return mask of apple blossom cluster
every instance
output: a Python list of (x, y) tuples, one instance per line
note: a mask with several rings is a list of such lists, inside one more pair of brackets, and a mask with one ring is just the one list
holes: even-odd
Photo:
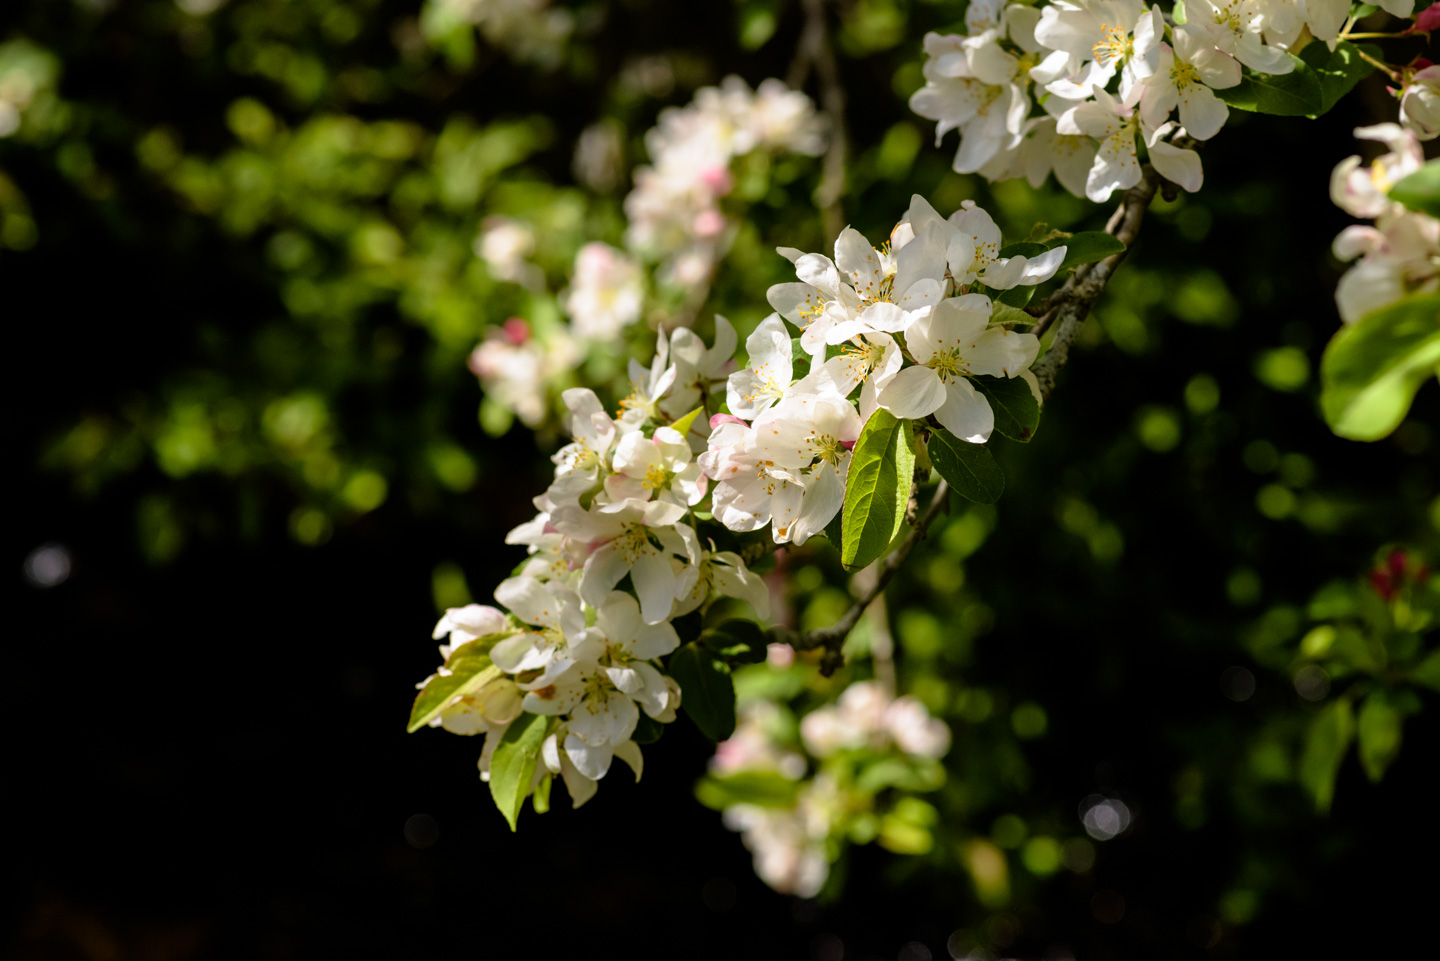
[[(741, 711), (735, 734), (717, 746), (701, 796), (723, 806), (724, 824), (741, 833), (746, 847), (752, 851), (757, 875), (776, 890), (809, 898), (819, 892), (844, 840), (878, 838), (885, 845), (887, 819), (894, 819), (899, 784), (873, 772), (902, 771), (902, 780), (915, 784), (914, 771), (924, 772), (918, 780), (928, 789), (938, 788), (936, 762), (950, 748), (950, 729), (912, 696), (893, 697), (877, 681), (859, 681), (846, 688), (836, 702), (806, 713), (799, 725), (799, 746), (793, 743), (794, 724), (788, 722), (788, 709), (767, 700), (748, 701)], [(765, 803), (743, 800), (745, 787), (763, 779), (772, 780)]]
[[(992, 322), (995, 303), (973, 286), (999, 291), (1046, 281), (1059, 269), (1067, 250), (1057, 246), (1035, 257), (1000, 257), (1001, 234), (989, 214), (969, 200), (947, 220), (917, 195), (887, 243), (877, 250), (858, 231), (847, 227), (836, 241), (833, 258), (788, 248), (779, 251), (796, 265), (797, 282), (775, 285), (766, 294), (776, 312), (761, 323), (746, 341), (750, 366), (729, 376), (726, 392), (729, 413), (716, 415), (701, 466), (714, 482), (713, 516), (732, 531), (749, 531), (771, 526), (775, 544), (800, 544), (825, 529), (842, 507), (851, 452), (866, 420), (880, 407), (902, 420), (934, 419), (944, 430), (969, 443), (984, 444), (994, 428), (994, 411), (971, 377), (1026, 378), (1039, 397), (1029, 370), (1039, 352), (1038, 338)], [(807, 371), (796, 379), (795, 362), (808, 358)], [(801, 357), (797, 357), (789, 323), (798, 330)]]
[[(953, 169), (997, 180), (1023, 176), (1037, 188), (1052, 171), (1063, 188), (1097, 202), (1140, 182), (1139, 141), (1158, 174), (1188, 191), (1197, 191), (1203, 179), (1199, 156), (1180, 139), (1209, 140), (1224, 126), (1230, 110), (1214, 91), (1236, 88), (1246, 79), (1242, 67), (1257, 75), (1282, 76), (1298, 68), (1294, 54), (1309, 42), (1324, 42), (1332, 51), (1350, 25), (1350, 0), (1188, 0), (1167, 14), (1138, 0), (1058, 0), (1038, 6), (994, 0), (973, 0), (966, 11), (966, 35), (926, 35), (925, 85), (911, 97), (911, 109), (937, 124), (937, 146), (947, 131), (958, 128), (961, 137)], [(1420, 126), (1435, 121), (1436, 78), (1422, 70), (1407, 85), (1405, 114)], [(1385, 0), (1379, 6), (1395, 17), (1411, 17), (1415, 0)]]
[(530, 556), (494, 592), (501, 609), (476, 605), (447, 611), (434, 632), (450, 642), (440, 650), (447, 666), (420, 687), (455, 676), (451, 663), (468, 660), (477, 680), (457, 688), (428, 722), (458, 733), (488, 735), (480, 763), (482, 777), (489, 778), (491, 756), (511, 724), (528, 714), (551, 717), (531, 788), (559, 774), (577, 805), (591, 797), (616, 756), (641, 771), (640, 747), (632, 738), (643, 714), (661, 725), (674, 719), (681, 695), (677, 682), (659, 671), (658, 662), (681, 644), (672, 620), (702, 607), (715, 593), (740, 598), (762, 617), (768, 613), (768, 590), (738, 555), (701, 542), (694, 517), (709, 488), (687, 437), (708, 395), (732, 367), (736, 336), (725, 318), (716, 317), (716, 342), (709, 348), (687, 328), (659, 337), (656, 357), (648, 369), (631, 361), (632, 392), (611, 417), (592, 390), (577, 387), (564, 393), (573, 441), (554, 455), (554, 482), (535, 502), (540, 514), (508, 534), (507, 543), (527, 546)]
[(624, 202), (628, 223), (626, 247), (661, 266), (660, 281), (684, 287), (704, 282), (728, 244), (725, 235), (731, 223), (719, 203), (733, 189), (732, 161), (753, 151), (818, 156), (825, 148), (825, 125), (808, 96), (771, 77), (753, 91), (739, 77), (728, 76), (719, 87), (702, 88), (687, 107), (662, 110), (657, 125), (644, 138), (652, 163), (634, 171), (634, 186)]
[(1365, 168), (1357, 155), (1339, 162), (1331, 177), (1331, 197), (1337, 205), (1355, 217), (1374, 220), (1373, 225), (1353, 225), (1344, 229), (1334, 240), (1333, 253), (1343, 262), (1360, 258), (1342, 277), (1334, 294), (1341, 318), (1347, 325), (1410, 295), (1440, 291), (1440, 219), (1407, 208), (1388, 197), (1391, 186), (1426, 164), (1416, 133), (1391, 122), (1356, 129), (1356, 138), (1383, 143), (1388, 151)]
[[(727, 248), (731, 221), (719, 205), (735, 185), (731, 169), (736, 159), (756, 151), (814, 156), (825, 149), (824, 122), (809, 98), (772, 77), (753, 90), (733, 75), (717, 87), (702, 88), (687, 107), (665, 109), (645, 139), (652, 163), (636, 169), (634, 188), (625, 199), (627, 252), (601, 242), (587, 243), (577, 254), (569, 286), (558, 298), (570, 323), (537, 331), (520, 319), (508, 320), (503, 330), (491, 329), (469, 362), (489, 397), (534, 428), (549, 416), (551, 400), (547, 387), (592, 349), (616, 347), (624, 330), (643, 316), (647, 294), (646, 264), (657, 265), (659, 283), (684, 287), (703, 283)], [(535, 290), (544, 289), (544, 274), (527, 259), (537, 246), (531, 227), (510, 217), (486, 219), (474, 247), (494, 278)]]
[[(989, 297), (1054, 277), (1067, 253), (1065, 246), (1002, 257), (1000, 230), (985, 211), (969, 201), (945, 219), (918, 195), (879, 250), (851, 227), (840, 233), (832, 258), (781, 247), (799, 279), (772, 287), (766, 295), (775, 311), (747, 339), (748, 367), (736, 369), (736, 330), (718, 315), (712, 344), (685, 328), (659, 332), (652, 362), (629, 364), (630, 392), (612, 412), (588, 387), (563, 391), (571, 442), (555, 453), (553, 482), (534, 502), (539, 514), (509, 533), (506, 543), (525, 546), (529, 555), (494, 592), (499, 608), (475, 605), (447, 611), (435, 630), (445, 665), (422, 684), (411, 726), (437, 725), (458, 733), (486, 735), (481, 774), (490, 777), (494, 753), (515, 728), (537, 751), (530, 782), (503, 788), (511, 802), (535, 790), (538, 810), (548, 804), (549, 779), (560, 775), (577, 805), (591, 796), (617, 756), (640, 772), (640, 743), (653, 739), (683, 701), (675, 658), (698, 657), (725, 671), (740, 648), (764, 655), (754, 627), (738, 648), (733, 637), (702, 651), (718, 599), (730, 597), (761, 619), (768, 617), (769, 590), (750, 565), (775, 545), (801, 543), (825, 529), (844, 504), (850, 456), (866, 420), (879, 411), (982, 445), (994, 428), (994, 413), (971, 377), (1027, 379), (1039, 348), (1036, 336), (1010, 329), (1030, 317)], [(812, 714), (804, 738), (816, 758), (884, 733), (903, 752), (927, 756), (943, 752), (945, 735), (906, 698), (877, 709), (867, 688), (856, 688), (836, 711)], [(528, 329), (514, 320), (477, 351), (523, 348)], [(681, 638), (675, 622), (682, 617), (701, 638)]]

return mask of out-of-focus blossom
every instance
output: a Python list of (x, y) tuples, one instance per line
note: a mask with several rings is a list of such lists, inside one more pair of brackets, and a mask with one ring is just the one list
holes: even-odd
[(543, 272), (535, 265), (526, 260), (535, 251), (535, 239), (533, 231), (526, 223), (508, 217), (490, 217), (485, 220), (474, 243), (474, 250), (497, 279), (521, 285), (531, 289), (543, 287)]
[(617, 337), (622, 329), (640, 317), (644, 295), (644, 280), (640, 265), (623, 252), (604, 243), (592, 242), (582, 248), (577, 257), (571, 285), (564, 299), (564, 306), (577, 336), (587, 340), (609, 341)]
[(533, 336), (528, 323), (518, 318), (511, 318), (501, 328), (488, 331), (485, 339), (470, 355), (469, 368), (481, 381), (486, 394), (533, 428), (544, 422), (549, 409), (549, 389), (580, 360), (580, 349), (564, 330), (553, 332), (543, 339)]

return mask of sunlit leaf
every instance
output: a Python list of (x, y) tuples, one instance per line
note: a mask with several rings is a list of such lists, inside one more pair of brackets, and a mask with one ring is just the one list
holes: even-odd
[(1339, 769), (1354, 735), (1355, 722), (1352, 706), (1348, 699), (1340, 698), (1330, 704), (1311, 722), (1300, 764), (1299, 777), (1301, 783), (1311, 795), (1318, 810), (1323, 813), (1329, 810)]
[(1359, 754), (1363, 766), (1372, 783), (1381, 780), (1386, 769), (1399, 754), (1402, 732), (1402, 717), (1396, 707), (1390, 703), (1383, 690), (1376, 690), (1365, 698), (1357, 717), (1357, 727)]
[(498, 808), (505, 817), (512, 831), (516, 830), (517, 818), (525, 797), (529, 794), (541, 747), (553, 719), (542, 715), (522, 714), (506, 731), (492, 756), (489, 782), (492, 796)]
[(502, 672), (492, 664), (487, 654), (479, 654), (475, 656), (453, 657), (447, 662), (448, 675), (434, 675), (416, 697), (406, 731), (413, 732), (425, 726), (444, 709), (447, 704), (455, 698), (476, 691), (490, 681), (500, 677)]
[(1065, 245), (1066, 255), (1060, 269), (1098, 261), (1125, 250), (1125, 244), (1112, 235), (1102, 231), (1087, 231), (1074, 234), (1070, 237), (1056, 242), (1054, 246)]
[(1418, 387), (1433, 373), (1440, 362), (1440, 293), (1404, 299), (1339, 330), (1327, 347), (1321, 363), (1321, 404), (1325, 419), (1337, 435), (1356, 440), (1374, 441), (1389, 435), (1405, 417)]
[(1432, 160), (1416, 171), (1401, 179), (1392, 186), (1388, 194), (1389, 199), (1396, 201), (1413, 210), (1435, 216), (1440, 217), (1440, 160)]
[(1359, 47), (1341, 40), (1331, 52), (1325, 43), (1312, 41), (1303, 48), (1298, 57), (1315, 71), (1321, 90), (1321, 108), (1315, 112), (1307, 115), (1313, 119), (1327, 112), (1362, 79), (1374, 71), (1374, 66), (1359, 55), (1362, 50), (1373, 58), (1382, 59), (1383, 55), (1379, 48), (1368, 45)]
[(716, 810), (721, 810), (735, 804), (748, 804), (764, 807), (789, 807), (793, 805), (801, 785), (798, 781), (788, 778), (777, 772), (758, 770), (746, 770), (727, 775), (707, 777), (698, 784), (696, 790), (697, 799), (706, 806)]
[(1295, 68), (1290, 73), (1277, 75), (1262, 74), (1246, 69), (1239, 85), (1215, 91), (1216, 95), (1229, 106), (1247, 111), (1280, 116), (1310, 116), (1323, 112), (1323, 99), (1320, 81), (1309, 65), (1295, 55), (1289, 55)]
[(915, 463), (914, 442), (910, 425), (879, 407), (865, 424), (854, 448), (848, 474), (844, 507), (842, 565), (849, 570), (863, 568), (881, 556), (901, 529), (908, 509)]

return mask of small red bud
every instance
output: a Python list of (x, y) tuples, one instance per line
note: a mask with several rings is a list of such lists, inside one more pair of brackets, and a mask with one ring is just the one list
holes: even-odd
[(1427, 32), (1440, 29), (1440, 3), (1436, 3), (1417, 15), (1414, 25), (1404, 32), (1408, 33), (1422, 31)]
[(1401, 579), (1405, 574), (1408, 564), (1407, 558), (1404, 552), (1400, 550), (1394, 550), (1388, 556), (1386, 562), (1386, 566), (1391, 577), (1397, 580)]
[(1372, 588), (1382, 599), (1389, 601), (1394, 597), (1395, 591), (1391, 578), (1385, 571), (1376, 569), (1370, 573), (1370, 584)]
[(504, 322), (501, 329), (504, 335), (514, 346), (520, 346), (527, 342), (531, 334), (528, 323), (523, 319), (516, 317), (511, 317)]

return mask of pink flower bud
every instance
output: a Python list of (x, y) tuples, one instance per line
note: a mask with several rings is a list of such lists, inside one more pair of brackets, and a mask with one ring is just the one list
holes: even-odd
[(1404, 31), (1407, 33), (1424, 31), (1428, 32), (1440, 29), (1440, 3), (1436, 3), (1420, 13), (1412, 27)]
[(748, 426), (748, 423), (741, 418), (728, 414), (718, 413), (710, 417), (710, 425), (712, 430), (726, 423), (735, 423)]
[(523, 319), (516, 317), (511, 317), (504, 322), (502, 329), (504, 335), (514, 346), (520, 346), (527, 342), (531, 335), (528, 323)]
[(696, 216), (692, 225), (692, 229), (697, 236), (706, 238), (718, 235), (725, 228), (725, 218), (719, 211), (712, 208), (701, 212)]
[(715, 196), (722, 196), (729, 193), (733, 186), (733, 179), (727, 167), (716, 166), (702, 170), (699, 175), (699, 180), (711, 189)]

